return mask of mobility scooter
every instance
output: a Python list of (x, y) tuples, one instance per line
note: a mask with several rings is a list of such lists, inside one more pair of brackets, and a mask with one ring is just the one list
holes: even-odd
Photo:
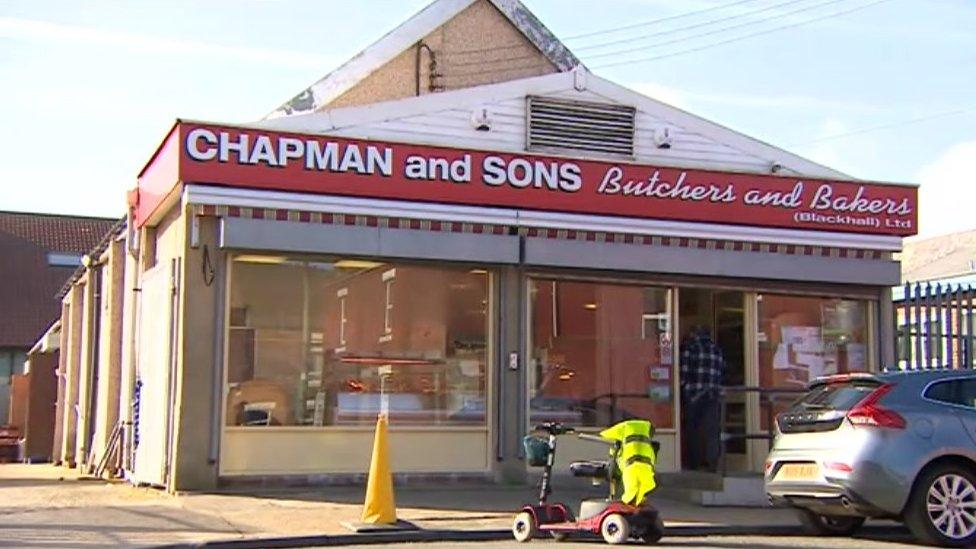
[[(605, 479), (609, 485), (608, 498), (583, 500), (580, 504), (579, 516), (575, 516), (565, 503), (550, 503), (552, 469), (555, 457), (556, 437), (563, 434), (574, 433), (574, 429), (555, 422), (549, 422), (535, 426), (534, 430), (546, 433), (547, 437), (527, 436), (524, 440), (527, 459), (530, 465), (543, 467), (538, 504), (525, 504), (515, 518), (512, 529), (515, 540), (526, 543), (542, 533), (547, 533), (560, 542), (573, 533), (599, 535), (609, 544), (622, 544), (633, 538), (654, 545), (664, 534), (663, 522), (657, 510), (645, 502), (640, 506), (629, 505), (618, 500), (616, 495), (618, 479), (616, 459), (620, 451), (620, 443), (589, 434), (578, 434), (581, 439), (611, 445), (610, 459), (606, 461), (587, 461), (573, 462), (570, 467), (573, 476), (591, 478), (596, 485)], [(659, 443), (653, 442), (654, 451), (658, 451)]]

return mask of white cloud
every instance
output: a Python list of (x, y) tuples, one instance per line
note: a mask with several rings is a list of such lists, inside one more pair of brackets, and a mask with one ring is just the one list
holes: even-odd
[(311, 68), (323, 70), (335, 65), (338, 60), (334, 56), (310, 54), (296, 51), (242, 46), (229, 46), (194, 40), (145, 35), (118, 30), (101, 29), (20, 18), (0, 17), (0, 37), (24, 40), (35, 40), (47, 43), (58, 42), (115, 47), (137, 52), (173, 55), (187, 55), (197, 57), (215, 57), (249, 63), (259, 62), (304, 68)]
[(919, 170), (916, 179), (920, 182), (919, 197), (919, 219), (920, 236), (927, 237), (959, 231), (976, 229), (976, 223), (971, 212), (976, 200), (976, 141), (957, 143), (944, 152), (938, 159)]

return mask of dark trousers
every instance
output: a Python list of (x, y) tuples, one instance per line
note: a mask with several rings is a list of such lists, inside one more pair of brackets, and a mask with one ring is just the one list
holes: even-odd
[(709, 392), (696, 398), (692, 395), (684, 396), (682, 414), (682, 434), (684, 438), (686, 453), (685, 469), (716, 471), (719, 465), (721, 437), (721, 400), (715, 392)]

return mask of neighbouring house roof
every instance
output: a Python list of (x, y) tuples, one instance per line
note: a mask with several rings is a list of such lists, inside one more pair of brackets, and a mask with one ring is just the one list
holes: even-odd
[(906, 241), (901, 256), (903, 282), (931, 281), (961, 277), (976, 273), (976, 230), (969, 230), (920, 240)]
[[(127, 227), (127, 217), (123, 217), (115, 221), (113, 225), (103, 234), (102, 238), (87, 251), (87, 255), (94, 258), (100, 257), (107, 249), (110, 243), (113, 239), (118, 238), (124, 233)], [(84, 265), (80, 265), (74, 271), (70, 277), (66, 279), (60, 290), (57, 292), (56, 297), (62, 299), (67, 295), (73, 285), (81, 279), (87, 269)]]
[(100, 240), (116, 221), (116, 219), (95, 217), (19, 212), (0, 211), (0, 232), (26, 240), (48, 251), (54, 251), (78, 253), (86, 253)]
[[(272, 118), (313, 112), (321, 108), (350, 89), (365, 78), (477, 1), (473, 0), (436, 0), (374, 43), (285, 103), (265, 118)], [(568, 71), (581, 63), (575, 56), (539, 19), (518, 0), (487, 0), (496, 8), (560, 71)]]
[(17, 212), (0, 212), (0, 319), (0, 346), (29, 349), (60, 314), (60, 303), (55, 295), (74, 270), (74, 266), (51, 266), (48, 254), (54, 252), (81, 255), (87, 252), (100, 241), (117, 220), (92, 217)]

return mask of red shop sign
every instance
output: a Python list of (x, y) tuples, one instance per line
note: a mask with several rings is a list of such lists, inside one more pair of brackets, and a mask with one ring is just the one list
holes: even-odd
[(675, 168), (644, 164), (564, 158), (359, 140), (180, 122), (141, 175), (137, 218), (141, 225), (176, 182), (322, 194), (618, 216), (637, 218), (907, 236), (917, 233), (917, 187)]

